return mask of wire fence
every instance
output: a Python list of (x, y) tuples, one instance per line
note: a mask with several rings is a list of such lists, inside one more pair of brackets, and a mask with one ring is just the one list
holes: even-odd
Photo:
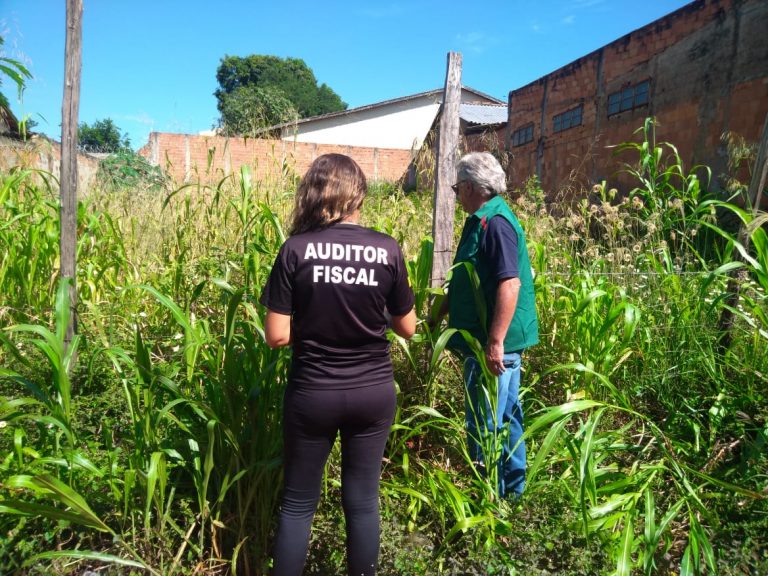
[(86, 154), (101, 156), (106, 156), (124, 151), (124, 149), (116, 149), (112, 147), (108, 147), (90, 144), (78, 144), (78, 152)]
[[(609, 277), (622, 276), (661, 276), (665, 277), (674, 276), (710, 276), (715, 270), (694, 271), (676, 270), (672, 272), (642, 271), (594, 271), (596, 272), (580, 270), (579, 274), (583, 276), (605, 276)], [(545, 277), (547, 277), (548, 273), (540, 273)]]

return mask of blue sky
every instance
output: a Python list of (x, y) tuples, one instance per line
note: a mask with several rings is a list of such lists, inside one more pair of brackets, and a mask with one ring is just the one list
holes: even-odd
[[(192, 133), (212, 128), (218, 118), (214, 93), (216, 68), (224, 55), (266, 54), (302, 58), (313, 71), (319, 83), (327, 83), (351, 108), (444, 86), (447, 52), (456, 50), (463, 55), (462, 83), (506, 101), (508, 93), (688, 3), (682, 0), (522, 0), (489, 1), (419, 0), (392, 2), (293, 0), (84, 0), (83, 48), (80, 121), (92, 122), (109, 117), (128, 134), (135, 149), (146, 143), (150, 130)], [(2, 85), (17, 116), (29, 115), (38, 122), (37, 130), (59, 140), (64, 66), (65, 0), (0, 0), (0, 32), (6, 41), (2, 55), (23, 61), (33, 74), (21, 104), (15, 100), (15, 91), (7, 78)]]

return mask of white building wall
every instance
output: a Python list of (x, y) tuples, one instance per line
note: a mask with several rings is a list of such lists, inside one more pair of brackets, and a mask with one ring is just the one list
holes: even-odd
[[(364, 107), (325, 118), (321, 117), (284, 129), (282, 139), (301, 142), (410, 150), (419, 150), (439, 111), (442, 92), (402, 101)], [(462, 102), (478, 102), (478, 97), (474, 94), (462, 90)]]
[(423, 103), (415, 108), (407, 103), (400, 103), (397, 107), (375, 108), (317, 120), (310, 123), (297, 125), (298, 132), (293, 134), (290, 128), (284, 132), (283, 139), (302, 142), (399, 149), (419, 149), (431, 126), (439, 109), (439, 103)]

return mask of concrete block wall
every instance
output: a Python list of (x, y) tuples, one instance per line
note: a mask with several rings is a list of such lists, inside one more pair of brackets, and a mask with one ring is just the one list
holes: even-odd
[(313, 160), (320, 155), (328, 153), (341, 153), (352, 157), (360, 166), (369, 181), (385, 180), (396, 181), (404, 176), (412, 159), (410, 150), (358, 147), (259, 139), (229, 138), (154, 132), (150, 136), (149, 143), (138, 151), (153, 164), (160, 166), (171, 176), (179, 182), (201, 179), (205, 181), (239, 173), (241, 166), (248, 165), (253, 178), (259, 180), (280, 179), (288, 174), (303, 175)]
[[(637, 155), (615, 155), (615, 145), (640, 139), (635, 133), (647, 116), (655, 116), (659, 123), (656, 133), (657, 142), (668, 141), (676, 146), (686, 168), (699, 164), (710, 166), (714, 176), (726, 172), (727, 157), (721, 135), (730, 130), (753, 142), (758, 141), (768, 110), (768, 45), (764, 34), (768, 27), (768, 3), (764, 0), (698, 0), (585, 56), (542, 78), (509, 94), (508, 150), (511, 155), (509, 174), (512, 185), (518, 187), (532, 174), (537, 175), (550, 199), (568, 196), (602, 181), (625, 190), (634, 184), (621, 171), (625, 162), (636, 161)], [(645, 80), (650, 82), (649, 103), (644, 106), (607, 117), (607, 95)], [(582, 125), (554, 134), (553, 116), (583, 104)], [(534, 123), (534, 141), (512, 148), (509, 137), (518, 128), (530, 122)]]

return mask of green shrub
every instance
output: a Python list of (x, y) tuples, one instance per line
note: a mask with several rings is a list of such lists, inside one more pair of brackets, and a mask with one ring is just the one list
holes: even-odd
[(99, 180), (104, 187), (112, 189), (121, 188), (148, 190), (161, 190), (169, 181), (158, 166), (154, 166), (145, 158), (129, 149), (123, 149), (108, 156), (100, 163), (98, 175)]

